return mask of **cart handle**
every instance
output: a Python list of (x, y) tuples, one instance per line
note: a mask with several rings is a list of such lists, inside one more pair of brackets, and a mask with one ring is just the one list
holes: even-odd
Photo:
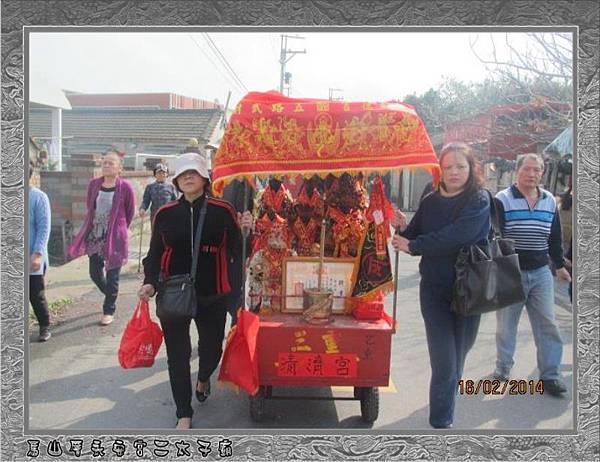
[(393, 317), (392, 334), (396, 334), (396, 324), (397, 302), (398, 277), (399, 261), (399, 251), (396, 250), (395, 255), (395, 262), (394, 283), (393, 306)]

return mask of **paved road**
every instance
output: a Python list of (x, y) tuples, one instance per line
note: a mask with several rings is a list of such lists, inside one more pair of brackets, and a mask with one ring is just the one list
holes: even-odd
[[(175, 422), (174, 409), (168, 380), (164, 345), (153, 368), (123, 371), (117, 362), (117, 351), (122, 331), (135, 306), (135, 291), (139, 283), (136, 257), (123, 277), (116, 321), (108, 327), (99, 327), (101, 297), (88, 280), (84, 258), (59, 268), (51, 268), (49, 275), (49, 298), (69, 296), (77, 301), (69, 309), (62, 323), (54, 328), (52, 340), (44, 345), (35, 342), (36, 327), (31, 330), (29, 372), (29, 423), (31, 429), (149, 429), (172, 428)], [(207, 429), (278, 428), (312, 429), (369, 428), (394, 431), (428, 430), (428, 385), (430, 374), (424, 328), (418, 305), (418, 286), (417, 259), (402, 255), (400, 260), (399, 283), (399, 330), (393, 340), (391, 386), (381, 390), (380, 417), (371, 427), (360, 420), (360, 404), (355, 401), (267, 401), (267, 420), (258, 425), (249, 418), (247, 395), (214, 384), (212, 396), (203, 405), (194, 401), (194, 427)], [(562, 371), (570, 391), (564, 399), (558, 399), (547, 395), (501, 396), (459, 396), (454, 429), (514, 429), (571, 429), (573, 425), (572, 379), (573, 375), (572, 315), (567, 308), (565, 287), (559, 287), (557, 313), (565, 345)], [(488, 377), (493, 368), (495, 356), (495, 316), (486, 314), (482, 320), (479, 336), (466, 364), (465, 377), (475, 380)], [(524, 315), (520, 326), (517, 357), (513, 378), (536, 380), (535, 349), (528, 321)], [(321, 396), (351, 396), (349, 389), (313, 389)], [(197, 365), (194, 360), (191, 371), (194, 378)]]

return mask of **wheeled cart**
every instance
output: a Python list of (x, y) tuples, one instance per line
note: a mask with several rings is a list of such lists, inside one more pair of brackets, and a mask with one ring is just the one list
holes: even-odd
[[(322, 325), (307, 324), (298, 314), (282, 314), (268, 317), (260, 320), (257, 346), (260, 388), (258, 394), (249, 397), (250, 415), (254, 421), (261, 422), (267, 410), (266, 401), (273, 399), (302, 399), (355, 400), (360, 401), (361, 417), (366, 422), (375, 422), (379, 413), (379, 386), (388, 386), (390, 373), (392, 327), (386, 320), (368, 321), (359, 321), (348, 315), (337, 315), (333, 323)], [(354, 397), (334, 397), (284, 396), (276, 394), (279, 387), (308, 387), (341, 386), (354, 387)]]
[[(435, 184), (440, 176), (438, 161), (425, 126), (412, 106), (397, 102), (371, 103), (288, 98), (276, 92), (246, 94), (235, 108), (213, 161), (212, 190), (219, 196), (230, 183), (237, 198), (234, 180), (244, 181), (244, 211), (248, 205), (248, 184), (256, 187), (259, 180), (268, 182), (261, 198), (268, 207), (258, 208), (257, 221), (261, 230), (250, 259), (249, 308), (259, 313), (259, 321), (252, 319), (253, 332), (236, 370), (245, 377), (232, 381), (251, 393), (258, 389), (249, 399), (252, 420), (261, 421), (268, 412), (267, 401), (273, 399), (339, 399), (360, 401), (362, 420), (373, 423), (379, 415), (379, 387), (389, 385), (391, 357), (391, 339), (395, 331), (397, 297), (395, 292), (398, 261), (397, 251), (394, 272), (388, 249), (391, 219), (396, 214), (384, 191), (384, 175), (394, 173), (386, 178), (388, 193), (394, 183), (400, 189), (401, 169), (422, 168), (430, 172)], [(286, 387), (329, 387), (334, 386), (354, 387), (353, 397), (288, 396), (277, 392)], [(393, 317), (387, 316), (382, 306), (383, 295), (394, 290)], [(363, 307), (367, 311), (376, 304), (377, 316), (364, 316)], [(295, 244), (288, 242), (286, 230), (293, 233)], [(375, 177), (367, 200), (366, 196), (371, 175)], [(295, 187), (295, 198), (288, 200), (286, 194)], [(320, 181), (323, 195), (313, 193)], [(280, 189), (284, 178), (288, 180), (287, 190)], [(244, 244), (242, 261), (246, 262), (246, 248)], [(251, 383), (245, 380), (251, 371)]]

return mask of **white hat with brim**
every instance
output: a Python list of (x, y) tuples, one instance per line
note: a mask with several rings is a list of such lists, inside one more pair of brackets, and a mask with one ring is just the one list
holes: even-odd
[(210, 179), (205, 158), (199, 154), (195, 153), (184, 153), (176, 160), (176, 169), (175, 174), (172, 180), (173, 184), (177, 187), (177, 179), (184, 172), (192, 170), (197, 172), (201, 176), (210, 182)]

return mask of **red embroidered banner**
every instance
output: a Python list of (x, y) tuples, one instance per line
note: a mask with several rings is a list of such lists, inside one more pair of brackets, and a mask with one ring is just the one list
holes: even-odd
[(299, 353), (279, 353), (278, 358), (278, 376), (287, 377), (344, 377), (353, 378), (357, 376), (358, 372), (358, 366), (357, 355), (352, 353), (339, 354)]
[(383, 172), (404, 167), (423, 167), (431, 172), (436, 182), (439, 176), (438, 160), (424, 125), (411, 106), (397, 102), (377, 103), (288, 98), (277, 92), (258, 93), (253, 92), (246, 95), (237, 106), (230, 120), (213, 162), (213, 188), (216, 194), (221, 194), (225, 185), (236, 178), (259, 176), (265, 177), (271, 174), (306, 175), (352, 172)]

